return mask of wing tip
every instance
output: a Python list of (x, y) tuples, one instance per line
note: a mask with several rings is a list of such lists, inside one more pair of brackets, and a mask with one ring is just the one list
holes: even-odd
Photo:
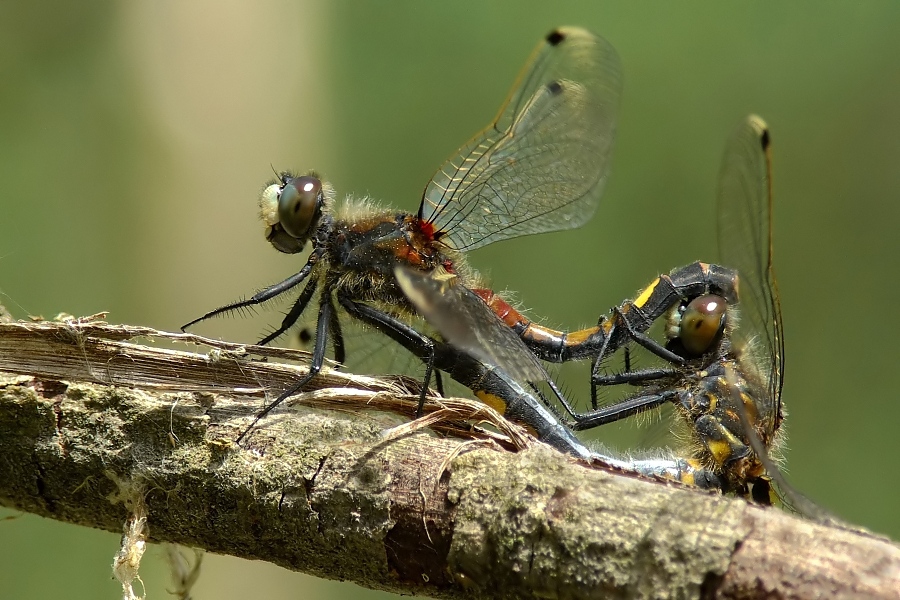
[(762, 118), (752, 113), (747, 119), (749, 125), (754, 131), (760, 141), (761, 147), (763, 151), (767, 151), (771, 143), (769, 128), (766, 122)]
[(561, 27), (550, 32), (545, 38), (546, 42), (552, 46), (557, 46), (566, 39), (567, 35), (565, 31)]

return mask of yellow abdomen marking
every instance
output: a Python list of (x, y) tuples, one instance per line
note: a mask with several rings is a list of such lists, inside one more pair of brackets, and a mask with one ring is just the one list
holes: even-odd
[(656, 280), (641, 292), (641, 294), (634, 300), (633, 305), (641, 309), (643, 306), (649, 299), (655, 289), (655, 287), (659, 284), (660, 280), (658, 277)]
[(507, 403), (500, 397), (484, 391), (476, 391), (475, 394), (478, 399), (501, 414), (505, 414)]
[(705, 444), (716, 464), (721, 467), (732, 455), (732, 446), (725, 440), (705, 440)]

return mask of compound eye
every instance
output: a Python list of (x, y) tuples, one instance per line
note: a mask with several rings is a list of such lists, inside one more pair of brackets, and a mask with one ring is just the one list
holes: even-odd
[(685, 308), (680, 321), (679, 338), (685, 350), (694, 355), (699, 356), (709, 351), (713, 345), (719, 338), (724, 327), (727, 304), (726, 300), (720, 296), (712, 295), (705, 295), (692, 300)]
[(296, 238), (303, 239), (307, 238), (322, 199), (322, 183), (318, 178), (311, 176), (302, 176), (288, 179), (281, 191), (278, 201), (278, 213), (279, 221), (285, 232)]

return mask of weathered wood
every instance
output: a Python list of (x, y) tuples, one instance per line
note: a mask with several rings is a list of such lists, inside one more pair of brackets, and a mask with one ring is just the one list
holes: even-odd
[[(432, 422), (444, 435), (405, 424), (415, 405), (415, 390), (403, 389), (403, 382), (329, 372), (314, 380), (317, 385), (262, 421), (240, 447), (231, 442), (261, 406), (266, 391), (284, 389), (303, 367), (250, 360), (251, 353), (277, 358), (303, 358), (302, 353), (214, 342), (193, 336), (86, 321), (71, 321), (0, 324), (0, 504), (68, 522), (119, 532), (131, 518), (136, 535), (269, 562), (322, 577), (351, 580), (367, 587), (442, 597), (671, 597), (786, 598), (839, 597), (896, 598), (900, 595), (900, 551), (896, 545), (867, 534), (807, 522), (781, 512), (675, 485), (642, 480), (579, 463), (544, 446), (475, 401), (451, 400), (429, 406)], [(153, 343), (205, 342), (212, 349), (207, 355), (127, 342), (137, 335)], [(460, 425), (460, 421), (490, 420), (500, 433), (481, 432)]]

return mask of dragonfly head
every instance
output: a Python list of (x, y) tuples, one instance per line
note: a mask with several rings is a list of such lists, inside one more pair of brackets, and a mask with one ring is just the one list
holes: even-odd
[(323, 213), (332, 202), (334, 195), (333, 188), (312, 172), (298, 177), (286, 172), (280, 175), (278, 180), (270, 183), (263, 191), (259, 198), (260, 216), (266, 227), (266, 239), (279, 251), (291, 254), (301, 252), (316, 230)]
[(728, 303), (723, 297), (712, 294), (706, 294), (676, 306), (670, 314), (667, 332), (668, 343), (676, 353), (687, 358), (700, 357), (714, 350), (722, 340), (728, 319)]

